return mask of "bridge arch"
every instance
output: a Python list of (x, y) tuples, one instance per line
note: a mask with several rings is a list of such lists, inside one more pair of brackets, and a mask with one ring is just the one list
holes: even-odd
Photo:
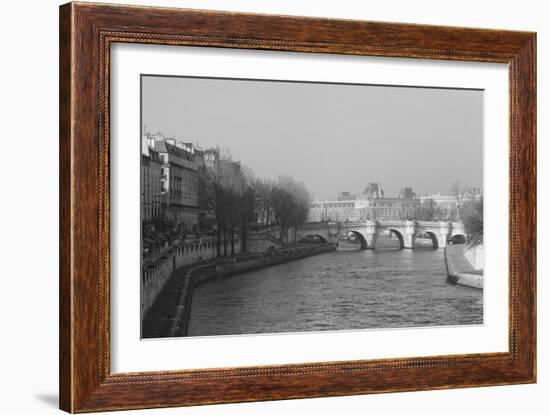
[(425, 230), (423, 231), (417, 235), (417, 237), (421, 235), (425, 234), (431, 238), (433, 248), (435, 249), (439, 248), (439, 243), (437, 235), (434, 232)]
[(466, 242), (466, 236), (463, 234), (455, 234), (450, 237), (449, 242), (451, 244), (465, 244)]
[(405, 247), (405, 243), (403, 235), (399, 230), (391, 228), (388, 229), (389, 233), (394, 235), (398, 238), (399, 244), (399, 248), (402, 249)]
[(314, 243), (319, 241), (319, 240), (324, 243), (328, 243), (328, 241), (325, 236), (315, 233), (309, 233), (305, 235), (304, 235), (300, 238), (299, 242), (312, 242)]
[(357, 231), (352, 230), (347, 233), (350, 234), (350, 233), (354, 235), (359, 239), (361, 247), (361, 250), (369, 249), (367, 241), (364, 235), (358, 231)]

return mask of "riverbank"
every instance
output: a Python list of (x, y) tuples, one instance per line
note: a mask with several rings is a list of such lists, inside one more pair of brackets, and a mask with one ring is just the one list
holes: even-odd
[(447, 245), (444, 250), (445, 256), (445, 260), (448, 278), (451, 283), (478, 289), (483, 289), (483, 270), (476, 269), (468, 259), (464, 252), (465, 245)]
[(244, 254), (231, 258), (220, 258), (205, 262), (192, 264), (178, 268), (170, 277), (142, 322), (142, 338), (178, 337), (186, 335), (193, 293), (196, 286), (206, 281), (268, 267), (299, 259), (332, 251), (336, 249), (332, 244), (296, 244), (289, 247), (282, 248), (263, 253)]
[[(168, 280), (175, 271), (186, 266), (194, 266), (198, 263), (202, 263), (214, 260), (217, 255), (217, 246), (215, 237), (202, 235), (204, 236), (192, 236), (173, 244), (159, 252), (157, 252), (155, 256), (147, 255), (143, 258), (142, 268), (141, 295), (140, 301), (141, 305), (141, 315), (147, 315), (150, 308), (160, 293), (164, 288)], [(223, 243), (220, 247), (220, 252), (232, 252), (231, 241), (226, 241), (224, 247)], [(241, 242), (239, 238), (235, 239), (233, 248), (235, 252), (240, 252), (241, 248)]]

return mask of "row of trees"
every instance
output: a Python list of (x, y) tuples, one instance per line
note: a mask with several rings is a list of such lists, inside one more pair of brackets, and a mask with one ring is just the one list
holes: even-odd
[(474, 244), (479, 244), (483, 243), (483, 197), (474, 198), (466, 188), (462, 187), (459, 183), (456, 182), (451, 185), (450, 193), (453, 198), (453, 203), (446, 207), (442, 207), (436, 206), (432, 200), (420, 206), (419, 217), (422, 220), (448, 220), (462, 222), (469, 241)]
[(452, 184), (449, 192), (452, 202), (442, 206), (437, 204), (431, 199), (422, 203), (416, 215), (420, 220), (447, 220), (451, 221), (462, 222), (467, 211), (471, 209), (472, 203), (479, 199), (474, 198), (469, 189), (464, 187), (457, 182)]
[(451, 204), (447, 206), (441, 206), (435, 203), (431, 198), (426, 201), (422, 202), (415, 217), (420, 220), (427, 221), (460, 221), (459, 209), (455, 204)]
[(463, 223), (469, 241), (475, 244), (483, 243), (483, 198), (477, 199), (470, 199), (463, 201), (459, 207), (453, 205), (452, 209), (445, 209), (434, 206), (421, 206), (419, 216), (419, 220), (446, 220), (459, 221)]
[(260, 179), (255, 182), (258, 208), (257, 224), (266, 226), (277, 225), (281, 226), (281, 242), (286, 233), (285, 231), (291, 228), (295, 228), (306, 222), (308, 216), (311, 200), (311, 196), (303, 183), (295, 181), (292, 177), (286, 176), (280, 176), (275, 180), (264, 180)]
[(250, 169), (233, 160), (230, 153), (218, 149), (216, 159), (201, 170), (199, 177), (199, 197), (207, 212), (206, 225), (216, 232), (217, 256), (234, 255), (237, 236), (240, 236), (241, 246), (241, 251), (245, 251), (248, 232), (251, 226), (266, 225), (280, 225), (280, 237), (283, 243), (288, 228), (297, 227), (304, 223), (307, 219), (311, 198), (309, 193), (303, 183), (296, 182), (293, 178), (286, 176), (281, 176), (274, 180), (268, 180), (257, 178)]
[(462, 220), (466, 234), (467, 234), (469, 242), (474, 245), (483, 244), (483, 238), (484, 225), (483, 216), (483, 198), (476, 200), (470, 200), (464, 203), (462, 214)]

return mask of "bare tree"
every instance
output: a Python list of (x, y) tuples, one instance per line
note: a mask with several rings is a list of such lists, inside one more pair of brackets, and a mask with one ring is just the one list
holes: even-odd
[(268, 226), (272, 224), (273, 214), (273, 201), (275, 186), (273, 182), (269, 180), (258, 179), (254, 181), (254, 189), (256, 201), (256, 210), (258, 217), (258, 223)]
[(280, 176), (276, 183), (272, 199), (273, 210), (281, 228), (280, 240), (284, 242), (285, 231), (291, 228), (295, 229), (306, 221), (309, 211), (311, 201), (311, 197), (304, 184), (297, 182), (292, 178), (288, 176)]
[(228, 236), (232, 245), (232, 253), (234, 253), (234, 245), (235, 241), (234, 236), (236, 227), (239, 220), (237, 210), (238, 207), (237, 196), (242, 185), (242, 180), (240, 173), (240, 165), (232, 160), (230, 152), (226, 150), (222, 151), (218, 148), (212, 150), (216, 155), (208, 166), (204, 166), (201, 170), (199, 176), (200, 185), (204, 193), (203, 198), (206, 209), (213, 215), (216, 229), (216, 242), (217, 256), (221, 256), (223, 247), (223, 255), (228, 255), (227, 248)]
[(431, 199), (425, 200), (423, 200), (420, 205), (418, 216), (421, 220), (427, 221), (431, 221), (435, 219), (436, 217), (436, 209), (435, 205), (434, 200), (430, 198)]
[(451, 186), (450, 191), (451, 195), (454, 197), (456, 206), (456, 212), (451, 212), (454, 213), (449, 215), (449, 219), (454, 219), (460, 221), (462, 220), (462, 209), (464, 202), (466, 198), (466, 191), (464, 187), (458, 182), (454, 182)]
[(483, 198), (476, 200), (468, 200), (463, 207), (463, 217), (464, 227), (469, 240), (473, 245), (483, 244), (483, 231), (484, 227), (483, 214)]
[(242, 166), (241, 171), (241, 182), (238, 191), (238, 211), (240, 224), (241, 238), (241, 251), (244, 252), (247, 250), (248, 224), (254, 222), (256, 219), (256, 202), (255, 185), (256, 179), (251, 169), (246, 166)]
[(257, 179), (249, 168), (233, 161), (228, 151), (223, 152), (218, 149), (213, 149), (215, 157), (210, 157), (208, 163), (201, 169), (200, 180), (200, 185), (203, 190), (202, 200), (206, 209), (212, 216), (215, 224), (217, 256), (234, 255), (237, 235), (241, 237), (241, 251), (245, 251), (247, 247), (248, 228), (251, 223), (258, 222), (268, 225), (272, 225), (272, 218), (276, 218), (276, 222), (281, 226), (280, 237), (283, 242), (286, 230), (296, 228), (305, 222), (308, 216), (311, 198), (305, 186), (290, 177), (279, 177), (276, 182)]

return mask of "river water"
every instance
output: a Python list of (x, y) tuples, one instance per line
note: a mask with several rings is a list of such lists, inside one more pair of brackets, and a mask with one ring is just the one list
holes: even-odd
[(389, 239), (377, 241), (377, 250), (344, 249), (275, 266), (203, 283), (197, 286), (193, 296), (188, 331), (188, 336), (198, 336), (339, 330), (479, 324), (483, 324), (483, 291), (447, 284), (443, 251), (427, 247), (414, 249), (397, 249)]

